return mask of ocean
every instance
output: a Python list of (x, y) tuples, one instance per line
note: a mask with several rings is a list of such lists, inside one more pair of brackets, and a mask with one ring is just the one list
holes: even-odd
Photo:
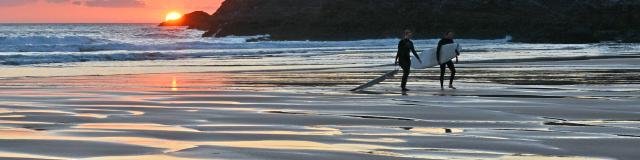
[[(65, 67), (92, 66), (118, 66), (126, 62), (129, 67), (149, 66), (151, 62), (155, 66), (253, 66), (256, 70), (263, 66), (338, 65), (356, 64), (363, 65), (383, 65), (393, 63), (398, 38), (351, 41), (270, 41), (252, 42), (248, 40), (266, 35), (246, 36), (232, 36), (220, 38), (201, 38), (203, 31), (191, 30), (184, 27), (159, 27), (155, 24), (0, 24), (0, 65), (4, 68), (29, 68), (47, 66)], [(464, 63), (485, 62), (512, 62), (572, 58), (622, 56), (628, 54), (637, 54), (640, 45), (623, 43), (571, 44), (531, 44), (510, 42), (510, 37), (504, 39), (486, 40), (461, 39), (455, 41), (462, 44), (463, 54), (460, 58)], [(435, 47), (438, 39), (421, 39), (413, 41), (419, 51)]]

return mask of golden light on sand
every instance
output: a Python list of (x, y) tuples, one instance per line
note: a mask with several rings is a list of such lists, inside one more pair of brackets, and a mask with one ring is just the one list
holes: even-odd
[(182, 14), (177, 12), (171, 12), (167, 14), (165, 18), (165, 21), (171, 21), (180, 19), (182, 16)]

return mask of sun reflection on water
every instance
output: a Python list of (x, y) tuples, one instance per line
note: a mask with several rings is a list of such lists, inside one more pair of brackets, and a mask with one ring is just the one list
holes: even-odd
[(175, 76), (174, 75), (172, 79), (171, 90), (174, 91), (178, 91), (179, 90), (178, 87), (177, 81)]

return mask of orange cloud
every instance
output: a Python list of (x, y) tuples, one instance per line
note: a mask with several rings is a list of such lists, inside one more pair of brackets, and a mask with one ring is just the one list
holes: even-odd
[(188, 13), (194, 11), (204, 11), (212, 14), (220, 5), (223, 0), (164, 0), (160, 1), (156, 0), (0, 0), (0, 15), (5, 15), (0, 17), (0, 23), (158, 23), (164, 21), (165, 15), (171, 11), (176, 11), (184, 13)]

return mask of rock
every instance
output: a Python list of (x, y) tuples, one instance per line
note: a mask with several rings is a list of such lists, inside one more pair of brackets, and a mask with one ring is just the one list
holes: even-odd
[(218, 27), (217, 30), (210, 29), (203, 34), (202, 37), (216, 37), (218, 33), (219, 33), (223, 30), (222, 29), (221, 27)]
[(211, 15), (205, 12), (201, 11), (196, 11), (191, 13), (183, 15), (182, 18), (175, 20), (163, 22), (158, 26), (188, 26), (189, 29), (191, 29), (208, 30), (210, 27), (210, 21)]
[(513, 41), (537, 43), (589, 43), (614, 40), (638, 42), (637, 30), (640, 26), (640, 0), (589, 0), (571, 1), (559, 0), (555, 1), (545, 0), (459, 0), (453, 1), (445, 0), (315, 0), (311, 1), (289, 0), (226, 0), (216, 12), (208, 18), (199, 18), (202, 22), (188, 25), (201, 29), (206, 26), (208, 30), (203, 37), (215, 36), (219, 37), (231, 35), (244, 36), (271, 34), (271, 40), (352, 40), (382, 38), (395, 38), (401, 36), (403, 30), (407, 28), (416, 30), (416, 38), (437, 38), (444, 32), (450, 30), (457, 32), (459, 38), (490, 39), (503, 38), (511, 34)]
[(623, 36), (625, 36), (618, 41), (620, 41), (625, 43), (629, 43), (640, 42), (640, 30), (633, 30), (635, 31), (630, 31), (626, 32)]
[(260, 36), (258, 37), (250, 38), (245, 41), (247, 42), (254, 42), (267, 41), (271, 40), (269, 36)]

